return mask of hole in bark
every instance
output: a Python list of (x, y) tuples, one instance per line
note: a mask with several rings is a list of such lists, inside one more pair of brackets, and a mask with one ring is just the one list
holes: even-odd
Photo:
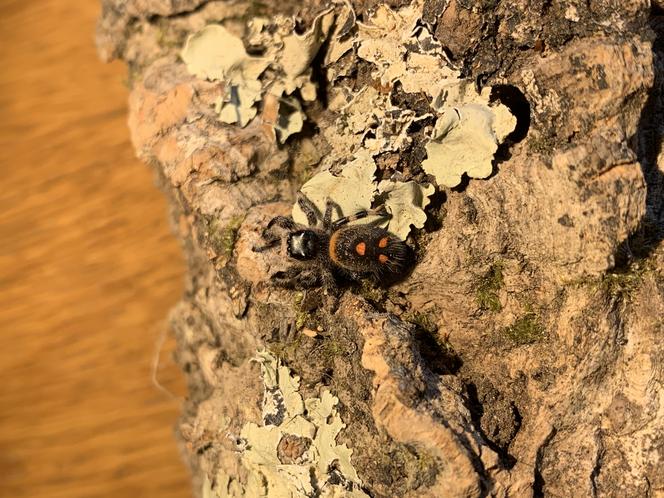
[(508, 107), (517, 120), (516, 127), (506, 138), (499, 148), (497, 155), (500, 157), (501, 148), (510, 146), (523, 140), (527, 135), (530, 124), (530, 105), (524, 94), (516, 87), (512, 85), (497, 85), (492, 88), (490, 99), (491, 103), (497, 101)]
[(536, 466), (534, 473), (533, 490), (533, 498), (543, 498), (544, 496), (543, 490), (544, 486), (544, 481), (540, 471)]
[(445, 192), (439, 191), (430, 196), (430, 203), (425, 209), (427, 216), (423, 229), (429, 233), (441, 229), (443, 225), (443, 219), (441, 211), (443, 203), (446, 201), (447, 196)]
[(654, 18), (658, 16), (663, 16), (664, 14), (664, 6), (661, 7), (657, 5), (652, 5), (651, 12), (651, 18)]
[[(475, 428), (480, 434), (489, 447), (498, 454), (502, 464), (505, 468), (510, 469), (514, 466), (517, 460), (514, 456), (510, 455), (508, 451), (509, 445), (520, 429), (522, 418), (516, 406), (510, 402), (511, 415), (509, 423), (510, 427), (504, 427), (512, 433), (508, 440), (498, 442), (495, 437), (501, 437), (501, 435), (491, 434), (487, 434), (485, 428), (487, 424), (483, 419), (488, 416), (492, 415), (486, 410), (484, 405), (490, 403), (485, 400), (485, 404), (480, 399), (480, 395), (474, 382), (466, 383), (466, 392), (468, 399), (468, 408), (471, 414), (471, 419)], [(493, 419), (498, 418), (493, 414)]]
[[(410, 93), (404, 91), (401, 83), (396, 83), (390, 94), (390, 100), (393, 105), (402, 109), (407, 109), (413, 111), (418, 116), (422, 116), (431, 113), (430, 99), (424, 92)], [(417, 122), (412, 124), (417, 126)]]
[(325, 40), (325, 41), (314, 58), (311, 65), (312, 71), (312, 78), (317, 86), (317, 98), (315, 102), (323, 109), (326, 109), (328, 105), (328, 96), (327, 91), (329, 82), (326, 76), (326, 73), (323, 69), (325, 56), (329, 47), (329, 40)]
[(331, 368), (327, 368), (323, 373), (320, 380), (320, 383), (325, 386), (330, 386), (334, 380), (334, 370)]
[(420, 354), (426, 363), (427, 367), (434, 373), (438, 375), (445, 375), (456, 374), (462, 365), (462, 360), (454, 351), (449, 344), (440, 340), (438, 335), (437, 330), (430, 330), (416, 323), (416, 327), (413, 333), (413, 338)]

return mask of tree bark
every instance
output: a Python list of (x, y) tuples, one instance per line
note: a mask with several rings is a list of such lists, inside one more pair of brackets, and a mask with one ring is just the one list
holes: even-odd
[[(187, 292), (170, 315), (190, 393), (176, 431), (193, 472), (196, 491), (205, 496), (436, 496), (664, 496), (664, 370), (664, 287), (662, 238), (664, 234), (664, 153), (662, 149), (663, 13), (661, 2), (596, 0), (587, 2), (426, 0), (421, 2), (351, 0), (346, 4), (185, 0), (104, 0), (96, 39), (102, 59), (122, 58), (129, 65), (131, 136), (139, 157), (152, 165), (171, 204), (173, 224), (188, 259)], [(283, 251), (253, 252), (270, 217), (288, 214), (299, 187), (342, 149), (335, 96), (371, 90), (395, 112), (414, 112), (420, 120), (406, 128), (407, 144), (397, 150), (371, 153), (379, 174), (421, 183), (436, 181), (421, 167), (438, 113), (426, 92), (410, 93), (399, 74), (388, 85), (376, 74), (386, 70), (360, 56), (360, 35), (383, 13), (396, 33), (411, 10), (418, 20), (407, 29), (427, 29), (442, 48), (437, 56), (476, 89), (491, 88), (491, 102), (504, 104), (516, 118), (516, 128), (497, 149), (488, 179), (466, 178), (454, 189), (439, 185), (426, 210), (427, 222), (407, 237), (418, 261), (405, 279), (387, 288), (369, 280), (341, 283), (340, 297), (321, 288), (288, 290), (271, 285), (269, 276), (290, 263)], [(261, 94), (245, 127), (220, 121), (219, 99), (234, 82), (197, 77), (180, 54), (188, 36), (215, 22), (241, 38), (253, 58), (282, 52), (251, 53), (251, 23), (260, 18), (281, 28), (297, 17), (292, 29), (305, 39), (329, 7), (335, 24), (320, 35), (321, 42), (291, 96), (305, 117), (303, 129), (285, 139), (268, 94)], [(360, 154), (371, 136), (390, 138), (376, 112), (343, 109), (344, 115), (367, 125), (348, 157)], [(334, 61), (328, 54), (345, 40), (356, 40)], [(406, 44), (400, 56), (405, 61), (424, 49)], [(315, 82), (316, 99), (305, 98), (307, 81)]]

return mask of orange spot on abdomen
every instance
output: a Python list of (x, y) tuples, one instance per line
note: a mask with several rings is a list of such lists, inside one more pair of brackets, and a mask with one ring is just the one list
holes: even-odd
[(385, 254), (380, 254), (378, 257), (378, 258), (381, 263), (385, 263), (390, 259)]
[(355, 250), (360, 256), (364, 256), (366, 251), (366, 246), (365, 242), (361, 242), (356, 245)]
[(388, 243), (388, 237), (384, 237), (379, 240), (378, 245), (379, 248), (383, 248), (387, 247)]

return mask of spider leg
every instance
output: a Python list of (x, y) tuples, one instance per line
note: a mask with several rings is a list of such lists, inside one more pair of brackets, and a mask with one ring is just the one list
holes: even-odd
[(286, 270), (277, 272), (271, 276), (272, 282), (277, 285), (288, 288), (294, 288), (298, 287), (305, 288), (313, 287), (317, 285), (320, 279), (320, 275), (317, 271), (309, 269), (299, 265), (293, 265)]
[(328, 293), (334, 296), (339, 296), (339, 289), (335, 278), (332, 272), (326, 270), (321, 272), (320, 278), (324, 287), (327, 289)]
[(303, 266), (299, 265), (292, 265), (284, 271), (277, 271), (270, 277), (274, 282), (278, 284), (284, 282), (292, 281), (297, 275), (303, 271)]
[(307, 288), (316, 287), (320, 282), (321, 277), (319, 272), (312, 270), (304, 271), (299, 274), (296, 280), (297, 285), (302, 288)]
[(269, 278), (273, 283), (282, 287), (290, 287), (293, 281), (303, 270), (302, 266), (298, 265), (293, 265), (285, 270), (276, 272)]
[(354, 271), (347, 272), (350, 279), (356, 282), (360, 282), (367, 275), (362, 273)]
[(295, 227), (295, 223), (291, 218), (283, 216), (277, 216), (272, 218), (262, 233), (261, 236), (265, 242), (265, 244), (260, 246), (257, 245), (252, 247), (252, 252), (262, 252), (273, 247), (279, 243), (282, 238), (278, 235), (274, 234), (272, 229), (274, 226), (287, 230), (291, 230)]
[(326, 230), (330, 230), (332, 226), (332, 215), (335, 208), (339, 214), (340, 212), (340, 208), (338, 204), (329, 198), (326, 198), (326, 207), (325, 212), (323, 218), (323, 228)]
[(266, 243), (263, 245), (258, 246), (258, 245), (253, 246), (252, 249), (253, 252), (263, 252), (275, 246), (280, 242), (281, 238), (277, 236), (272, 236), (270, 237), (264, 236)]
[(318, 224), (318, 210), (311, 200), (303, 194), (299, 193), (297, 197), (297, 202), (299, 206), (302, 210), (306, 216), (307, 220), (309, 226), (313, 227)]
[(345, 279), (357, 282), (361, 281), (367, 275), (363, 273), (346, 269), (336, 269), (339, 276)]
[(385, 206), (381, 206), (372, 209), (364, 210), (360, 211), (354, 214), (349, 216), (343, 217), (335, 221), (331, 226), (333, 230), (335, 230), (344, 225), (350, 222), (367, 217), (373, 215), (384, 217), (388, 218), (392, 216), (386, 209)]
[(272, 218), (268, 224), (265, 231), (263, 233), (265, 237), (265, 232), (275, 226), (288, 230), (292, 230), (295, 226), (295, 222), (290, 217), (282, 216), (277, 216)]
[(296, 225), (292, 218), (284, 216), (277, 216), (271, 219), (263, 231), (261, 236), (265, 242), (265, 244), (261, 246), (252, 246), (252, 252), (262, 252), (273, 247), (279, 243), (281, 239), (281, 236), (277, 235), (273, 232), (273, 227), (281, 228), (285, 230), (290, 230), (294, 229)]

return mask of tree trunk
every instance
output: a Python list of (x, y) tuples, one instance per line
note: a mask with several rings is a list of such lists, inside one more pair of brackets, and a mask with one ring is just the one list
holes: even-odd
[[(170, 316), (178, 344), (177, 358), (188, 380), (189, 394), (177, 431), (201, 496), (289, 497), (664, 496), (664, 372), (664, 259), (662, 55), (662, 0), (592, 0), (587, 2), (419, 0), (351, 0), (347, 2), (220, 2), (201, 0), (104, 0), (97, 41), (103, 59), (121, 58), (129, 65), (131, 136), (139, 156), (154, 167), (172, 209), (173, 223), (188, 259), (187, 291)], [(404, 236), (414, 255), (412, 271), (391, 286), (372, 278), (337, 280), (338, 292), (328, 285), (280, 287), (270, 277), (294, 263), (281, 248), (255, 253), (270, 218), (289, 214), (297, 192), (312, 177), (346, 178), (356, 161), (369, 161), (370, 188), (408, 183), (426, 193), (392, 218), (404, 217)], [(339, 195), (354, 203), (362, 180), (355, 179)], [(307, 195), (324, 196), (312, 182)]]

